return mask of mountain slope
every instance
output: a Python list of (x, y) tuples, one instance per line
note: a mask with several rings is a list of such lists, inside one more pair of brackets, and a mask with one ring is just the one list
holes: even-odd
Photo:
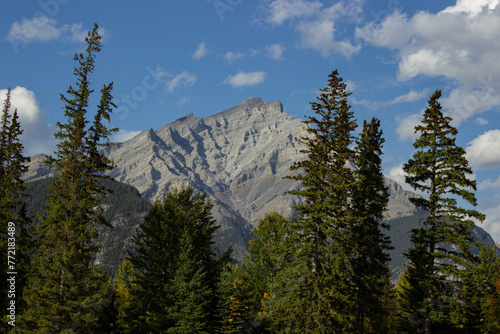
[[(276, 211), (288, 216), (293, 215), (291, 207), (301, 199), (284, 193), (299, 186), (295, 181), (283, 178), (291, 173), (288, 168), (295, 162), (305, 158), (302, 147), (294, 138), (306, 135), (302, 121), (284, 113), (282, 104), (276, 101), (264, 102), (259, 98), (248, 98), (238, 105), (205, 118), (198, 118), (190, 114), (162, 127), (157, 130), (149, 129), (129, 140), (105, 149), (104, 153), (115, 162), (116, 168), (108, 174), (120, 182), (134, 186), (146, 200), (162, 199), (172, 187), (191, 184), (197, 189), (207, 193), (214, 204), (214, 216), (219, 224), (217, 241), (221, 250), (233, 243), (236, 259), (242, 256), (251, 229), (264, 214), (271, 211)], [(386, 179), (390, 194), (389, 207), (385, 215), (386, 219), (394, 219), (416, 215), (421, 212), (408, 200), (416, 194), (404, 190), (396, 181)], [(33, 179), (40, 178), (50, 172), (40, 163), (43, 157), (37, 156), (32, 161), (26, 178)]]

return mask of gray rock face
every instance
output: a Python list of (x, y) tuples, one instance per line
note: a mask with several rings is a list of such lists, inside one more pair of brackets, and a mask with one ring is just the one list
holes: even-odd
[[(292, 174), (289, 169), (294, 162), (304, 159), (305, 155), (299, 151), (303, 148), (294, 138), (307, 135), (302, 121), (283, 112), (282, 104), (276, 101), (264, 102), (259, 98), (249, 98), (236, 106), (205, 118), (198, 118), (190, 114), (162, 127), (157, 130), (149, 129), (129, 140), (104, 149), (104, 153), (115, 162), (116, 168), (108, 174), (117, 180), (136, 187), (146, 200), (163, 199), (171, 188), (189, 184), (209, 195), (214, 205), (214, 217), (220, 225), (218, 240), (223, 246), (233, 242), (236, 257), (242, 254), (251, 229), (267, 212), (276, 211), (288, 216), (292, 214), (292, 206), (298, 202), (299, 198), (284, 193), (299, 186), (296, 182), (282, 177)], [(394, 181), (386, 179), (391, 194), (387, 219), (415, 214), (417, 209), (409, 200), (414, 194), (405, 191)], [(39, 178), (50, 171), (39, 163), (41, 158), (32, 160), (28, 179)]]
[[(302, 121), (294, 118), (284, 112), (280, 102), (264, 102), (258, 98), (249, 98), (237, 106), (206, 118), (197, 118), (190, 114), (154, 131), (150, 129), (125, 142), (106, 149), (105, 154), (114, 161), (117, 166), (109, 175), (122, 182), (135, 186), (145, 198), (151, 201), (156, 198), (163, 199), (171, 187), (189, 184), (209, 194), (217, 201), (223, 202), (238, 212), (252, 225), (267, 212), (274, 210), (287, 214), (291, 214), (290, 207), (297, 199), (290, 196), (283, 196), (284, 192), (298, 186), (292, 180), (283, 179), (283, 176), (291, 175), (289, 168), (294, 162), (306, 158), (300, 151), (302, 146), (293, 139), (306, 135)], [(392, 196), (388, 217), (412, 214), (418, 210), (407, 200), (412, 194), (403, 190), (395, 181), (386, 179)]]

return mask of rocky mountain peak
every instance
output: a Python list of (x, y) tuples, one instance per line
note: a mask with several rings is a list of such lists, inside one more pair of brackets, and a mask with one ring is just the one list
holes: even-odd
[[(239, 240), (246, 240), (251, 227), (268, 212), (275, 211), (292, 216), (292, 206), (301, 200), (284, 193), (299, 186), (295, 181), (283, 177), (292, 174), (289, 169), (292, 164), (305, 158), (301, 150), (303, 146), (294, 139), (306, 135), (303, 122), (283, 112), (283, 107), (280, 101), (263, 102), (260, 98), (251, 97), (233, 107), (205, 118), (199, 118), (189, 114), (156, 130), (149, 129), (127, 141), (107, 148), (103, 151), (117, 166), (108, 174), (117, 180), (133, 186), (138, 189), (142, 197), (150, 201), (156, 198), (163, 199), (172, 187), (188, 184), (208, 194), (214, 204), (214, 216), (221, 226), (219, 233), (222, 243), (230, 243), (235, 233), (240, 233)], [(391, 194), (387, 218), (400, 217), (414, 214), (417, 210), (409, 200), (410, 194), (406, 192), (394, 181), (386, 180)], [(42, 177), (48, 170), (43, 170), (38, 157), (29, 172), (32, 179)], [(235, 255), (243, 252), (244, 244), (235, 244)]]

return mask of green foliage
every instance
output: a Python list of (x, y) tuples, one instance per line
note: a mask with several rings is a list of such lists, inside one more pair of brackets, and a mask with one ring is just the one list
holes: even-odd
[(107, 224), (104, 218), (97, 208), (106, 194), (106, 188), (97, 181), (103, 178), (102, 173), (112, 168), (112, 163), (97, 150), (109, 144), (108, 137), (116, 129), (110, 129), (102, 122), (109, 122), (113, 104), (111, 95), (112, 83), (104, 86), (100, 93), (102, 97), (93, 121), (89, 128), (86, 117), (90, 96), (90, 76), (94, 69), (95, 54), (101, 50), (100, 36), (96, 25), (86, 38), (87, 48), (84, 54), (75, 55), (74, 60), (79, 63), (74, 72), (77, 79), (77, 88), (69, 87), (67, 92), (68, 97), (61, 94), (61, 98), (65, 105), (65, 115), (68, 122), (64, 124), (58, 123), (55, 137), (60, 140), (57, 146), (56, 158), (49, 158), (47, 162), (54, 165), (56, 177), (50, 188), (46, 212), (36, 230), (40, 237), (40, 246), (32, 263), (32, 270), (24, 296), (27, 306), (21, 317), (23, 328), (41, 333), (58, 332), (94, 332), (98, 329), (102, 311), (108, 303), (109, 295), (109, 284), (107, 276), (99, 269), (91, 264), (99, 246), (93, 241), (98, 234), (94, 224)]
[[(97, 259), (99, 263), (98, 267), (113, 277), (116, 275), (119, 265), (126, 257), (127, 251), (132, 249), (132, 244), (131, 237), (151, 206), (149, 202), (141, 198), (140, 194), (137, 189), (129, 185), (110, 179), (103, 179), (99, 181), (110, 193), (103, 199), (99, 207), (103, 208), (102, 215), (106, 221), (114, 224), (112, 230), (106, 226), (94, 225), (97, 229), (99, 234), (94, 240), (95, 243), (101, 245), (102, 249), (99, 253)], [(47, 204), (47, 200), (49, 193), (49, 186), (55, 179), (51, 177), (28, 182), (25, 184), (26, 188), (26, 194), (27, 212), (29, 216), (35, 216), (32, 223), (36, 224), (40, 223), (40, 218), (47, 214), (43, 208)], [(95, 263), (96, 257), (93, 258)]]
[(131, 290), (132, 296), (141, 306), (141, 318), (147, 330), (159, 332), (181, 332), (191, 328), (196, 328), (196, 332), (214, 332), (220, 324), (220, 319), (217, 311), (219, 303), (218, 284), (223, 265), (228, 259), (228, 254), (218, 261), (213, 248), (216, 226), (211, 214), (212, 206), (204, 194), (196, 193), (192, 187), (171, 191), (163, 202), (156, 201), (140, 226), (134, 241), (136, 248), (130, 255), (130, 259), (137, 273), (137, 290)]
[(413, 244), (407, 255), (410, 262), (407, 274), (409, 288), (416, 291), (406, 293), (417, 298), (411, 303), (415, 314), (419, 314), (426, 333), (444, 331), (457, 325), (450, 316), (450, 310), (458, 307), (456, 303), (461, 303), (456, 294), (459, 289), (459, 282), (464, 276), (464, 270), (473, 259), (470, 246), (475, 244), (471, 234), (475, 219), (483, 221), (485, 216), (473, 209), (464, 209), (458, 205), (458, 198), (475, 206), (477, 202), (473, 192), (476, 188), (476, 182), (468, 177), (472, 172), (465, 157), (465, 150), (455, 144), (456, 129), (450, 124), (452, 118), (443, 116), (439, 100), (442, 91), (438, 90), (429, 98), (429, 107), (425, 110), (422, 124), (416, 126), (414, 131), (420, 135), (414, 142), (415, 154), (403, 168), (406, 173), (405, 181), (416, 190), (427, 194), (429, 198), (419, 197), (413, 198), (412, 202), (429, 212), (423, 226), (412, 231), (411, 240)]
[[(0, 261), (0, 281), (2, 282), (0, 290), (0, 308), (6, 311), (10, 301), (15, 300), (17, 309), (24, 306), (20, 297), (25, 287), (26, 276), (30, 262), (30, 258), (33, 246), (32, 238), (29, 231), (30, 219), (26, 211), (26, 205), (23, 199), (25, 192), (25, 187), (20, 175), (28, 169), (25, 165), (30, 159), (23, 156), (23, 147), (18, 138), (23, 132), (20, 125), (17, 109), (12, 113), (10, 99), (11, 92), (10, 87), (7, 91), (1, 117), (0, 138), (0, 224), (2, 232), (0, 239), (0, 251), (2, 255)], [(8, 276), (7, 272), (16, 272), (16, 285), (15, 298), (8, 297), (10, 284), (6, 284)], [(2, 328), (8, 328), (7, 322), (14, 320), (6, 317), (4, 312), (0, 321)], [(13, 265), (11, 270), (9, 265)]]
[[(307, 154), (307, 159), (294, 164), (290, 169), (302, 171), (290, 178), (301, 182), (301, 190), (289, 192), (301, 196), (304, 202), (293, 207), (298, 216), (287, 223), (282, 249), (288, 249), (287, 260), (288, 264), (278, 271), (267, 303), (274, 330), (292, 333), (327, 333), (345, 331), (364, 332), (368, 330), (381, 331), (386, 329), (370, 327), (370, 318), (374, 322), (388, 316), (383, 300), (389, 298), (389, 282), (388, 257), (389, 241), (380, 229), (389, 227), (380, 223), (388, 201), (382, 174), (380, 157), (383, 140), (379, 121), (374, 119), (369, 123), (365, 122), (360, 139), (353, 134), (357, 126), (347, 98), (346, 85), (336, 70), (330, 74), (327, 87), (322, 89), (317, 102), (310, 103), (316, 116), (307, 117), (306, 122), (308, 135), (297, 139), (306, 146), (303, 152)], [(357, 171), (351, 164), (358, 164)], [(356, 143), (356, 149), (351, 148)]]
[[(389, 314), (384, 304), (384, 295), (389, 291), (390, 279), (389, 263), (390, 258), (387, 252), (391, 247), (389, 238), (382, 229), (389, 229), (389, 225), (382, 222), (383, 214), (386, 209), (389, 198), (388, 190), (384, 183), (384, 177), (382, 172), (381, 159), (383, 139), (379, 119), (373, 118), (369, 123), (364, 120), (363, 129), (357, 142), (356, 153), (354, 160), (357, 167), (356, 173), (357, 179), (356, 188), (352, 195), (352, 203), (357, 221), (352, 224), (349, 232), (350, 246), (353, 251), (351, 262), (352, 270), (352, 283), (355, 293), (353, 297), (355, 301), (354, 310), (357, 332), (363, 333), (369, 319), (374, 323), (381, 323), (383, 318), (388, 318)], [(383, 329), (381, 328), (375, 332), (380, 333)]]
[(500, 296), (496, 288), (495, 284), (500, 275), (500, 258), (493, 246), (487, 248), (483, 246), (476, 261), (468, 262), (459, 285), (460, 289), (457, 298), (461, 303), (454, 303), (451, 315), (452, 321), (456, 327), (462, 328), (465, 333), (488, 333), (492, 331), (495, 326), (488, 315), (493, 313), (489, 311), (494, 309), (494, 300), (498, 301)]
[(267, 333), (275, 315), (267, 304), (269, 297), (272, 293), (278, 271), (287, 265), (287, 253), (284, 242), (287, 219), (275, 212), (265, 214), (251, 233), (252, 237), (247, 248), (248, 254), (240, 265), (233, 266), (224, 277), (226, 286), (230, 287), (229, 296), (229, 306), (230, 312), (225, 318), (229, 320), (228, 327), (248, 333)]

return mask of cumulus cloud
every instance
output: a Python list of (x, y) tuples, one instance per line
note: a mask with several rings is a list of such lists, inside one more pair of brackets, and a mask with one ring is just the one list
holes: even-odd
[(134, 137), (142, 132), (143, 131), (135, 131), (124, 129), (120, 129), (119, 131), (112, 136), (111, 141), (114, 142), (124, 142)]
[(335, 33), (335, 21), (345, 19), (352, 19), (358, 16), (361, 12), (361, 1), (341, 1), (336, 3), (329, 7), (324, 7), (320, 1), (292, 0), (273, 0), (264, 4), (261, 11), (263, 17), (262, 21), (274, 25), (280, 25), (289, 20), (300, 37), (299, 47), (316, 50), (326, 57), (336, 54), (340, 54), (348, 58), (360, 50), (360, 45), (354, 45), (347, 39), (339, 40)]
[[(44, 16), (38, 16), (31, 19), (24, 19), (13, 23), (6, 39), (14, 46), (24, 46), (31, 43), (38, 42), (45, 42), (53, 40), (60, 40), (74, 42), (83, 42), (87, 34), (87, 30), (83, 29), (83, 25), (81, 23), (77, 23), (64, 25), (58, 27), (55, 19)], [(105, 37), (108, 35), (105, 29), (101, 27), (99, 30), (100, 34)]]
[(420, 11), (410, 18), (405, 14), (398, 12), (388, 16), (380, 24), (370, 23), (363, 27), (356, 30), (356, 36), (377, 46), (398, 49), (400, 57), (398, 79), (407, 80), (421, 74), (429, 76), (444, 76), (448, 78), (457, 80), (463, 84), (477, 81), (477, 77), (481, 75), (486, 76), (491, 72), (500, 73), (500, 64), (496, 61), (500, 48), (500, 44), (491, 42), (500, 39), (500, 8), (498, 0), (460, 0), (455, 6), (451, 6), (436, 14)]
[(283, 58), (283, 52), (284, 52), (286, 48), (280, 44), (273, 44), (265, 47), (267, 54), (268, 57), (275, 60), (282, 60)]
[(240, 71), (240, 72), (234, 75), (230, 75), (222, 82), (229, 84), (234, 88), (246, 86), (253, 86), (258, 84), (264, 81), (266, 74), (265, 72), (244, 72)]
[(334, 53), (338, 53), (343, 55), (346, 57), (350, 57), (360, 50), (360, 46), (354, 46), (347, 40), (339, 41), (335, 40), (334, 33), (335, 32), (334, 21), (327, 18), (312, 22), (303, 22), (298, 25), (297, 30), (299, 31), (301, 38), (300, 46), (304, 48), (310, 48), (320, 52), (323, 57), (327, 57)]
[[(39, 153), (52, 154), (56, 146), (56, 141), (54, 138), (55, 127), (48, 123), (45, 115), (40, 107), (35, 95), (33, 92), (23, 87), (18, 86), (11, 90), (11, 112), (17, 109), (22, 130), (25, 132), (19, 138), (24, 147), (24, 155), (31, 156)], [(4, 89), (0, 91), (0, 103), (3, 106), (8, 89)]]
[(192, 59), (197, 60), (201, 59), (202, 58), (207, 55), (208, 51), (208, 50), (205, 43), (200, 43), (197, 48), (195, 52), (192, 55)]
[(197, 81), (197, 77), (195, 74), (185, 71), (184, 71), (179, 74), (175, 76), (174, 76), (170, 74), (164, 75), (162, 76), (167, 76), (171, 78), (166, 80), (166, 88), (167, 92), (172, 92), (178, 87), (182, 85), (183, 86), (193, 86), (196, 81)]
[(485, 132), (470, 142), (466, 148), (467, 158), (472, 167), (479, 169), (488, 169), (500, 167), (500, 130), (496, 129)]

